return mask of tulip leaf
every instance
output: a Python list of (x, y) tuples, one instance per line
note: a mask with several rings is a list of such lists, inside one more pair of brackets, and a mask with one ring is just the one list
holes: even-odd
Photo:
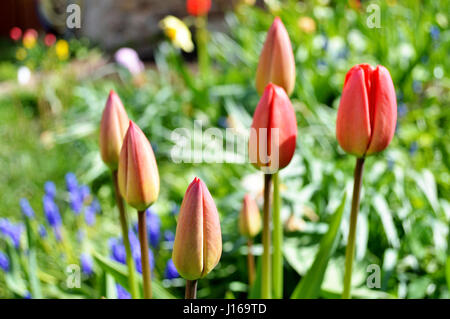
[(323, 237), (320, 243), (319, 249), (312, 265), (297, 285), (291, 297), (294, 299), (306, 299), (317, 298), (320, 293), (322, 283), (329, 260), (333, 253), (337, 245), (339, 236), (339, 231), (346, 200), (346, 193), (344, 193), (341, 203), (334, 214), (330, 223), (328, 231)]
[[(115, 261), (109, 259), (95, 252), (94, 252), (93, 256), (96, 261), (101, 268), (115, 279), (115, 281), (125, 288), (125, 289), (129, 290), (128, 277), (127, 272), (127, 267)], [(174, 299), (175, 296), (171, 294), (168, 290), (163, 287), (159, 280), (152, 278), (152, 289), (154, 298), (161, 299)], [(142, 286), (142, 276), (136, 276), (140, 286)]]

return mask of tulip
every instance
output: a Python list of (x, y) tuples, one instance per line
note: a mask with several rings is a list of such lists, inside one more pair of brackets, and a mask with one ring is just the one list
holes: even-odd
[(354, 254), (356, 230), (365, 157), (384, 150), (389, 144), (393, 137), (395, 130), (397, 115), (396, 97), (393, 82), (387, 69), (382, 66), (373, 67), (367, 64), (361, 64), (353, 67), (346, 75), (343, 91), (337, 115), (336, 132), (338, 142), (345, 151), (357, 156), (354, 177), (353, 194), (350, 217), (350, 221), (346, 251), (345, 264), (343, 298), (350, 298), (352, 267)]
[(159, 192), (159, 174), (154, 154), (150, 143), (141, 130), (137, 125), (130, 121), (129, 127), (125, 136), (119, 158), (117, 183), (119, 191), (125, 201), (130, 205), (138, 210), (138, 228), (140, 245), (141, 249), (143, 284), (144, 288), (144, 298), (151, 298), (152, 294), (151, 287), (151, 276), (149, 262), (147, 227), (145, 210), (157, 199)]
[(284, 88), (288, 95), (292, 93), (295, 83), (295, 63), (291, 43), (287, 31), (280, 18), (276, 17), (268, 32), (260, 57), (256, 75), (256, 88), (258, 93), (262, 94), (267, 84), (271, 82)]
[(254, 199), (248, 194), (244, 198), (243, 205), (240, 214), (239, 222), (239, 226), (241, 234), (247, 237), (247, 248), (248, 246), (247, 260), (249, 283), (249, 287), (253, 284), (255, 276), (255, 264), (253, 255), (252, 251), (253, 243), (253, 239), (261, 230), (262, 225), (260, 213), (257, 205)]
[(266, 87), (263, 95), (258, 104), (253, 117), (249, 142), (249, 155), (251, 163), (262, 170), (266, 173), (273, 173), (287, 166), (292, 159), (296, 146), (297, 126), (295, 113), (289, 98), (282, 87), (269, 83)]
[(22, 36), (22, 30), (18, 27), (12, 27), (10, 31), (10, 38), (14, 41), (19, 41)]
[(254, 199), (248, 194), (244, 198), (243, 205), (240, 213), (239, 224), (240, 233), (244, 236), (251, 238), (255, 237), (260, 231), (262, 226), (260, 213), (257, 205)]
[(113, 90), (111, 90), (108, 97), (101, 121), (100, 128), (100, 140), (99, 140), (101, 156), (104, 163), (108, 165), (112, 170), (116, 170), (118, 166), (119, 156), (123, 140), (127, 130), (129, 121), (128, 117), (120, 98)]
[(159, 177), (158, 170), (154, 154), (150, 143), (140, 128), (134, 123), (130, 121), (129, 127), (125, 136), (119, 158), (118, 173), (118, 177), (119, 189), (122, 196), (128, 204), (140, 211), (147, 209), (157, 198), (159, 194)]
[(211, 0), (187, 0), (186, 5), (187, 11), (190, 15), (195, 16), (201, 16), (206, 15), (209, 11), (211, 7)]
[(375, 68), (367, 64), (359, 64), (350, 69), (346, 76), (342, 95), (337, 115), (336, 132), (338, 142), (345, 151), (358, 157), (362, 157), (380, 152), (388, 146), (393, 137), (395, 131), (397, 116), (397, 107), (395, 89), (389, 72), (384, 66), (378, 66)]
[[(186, 297), (195, 297), (195, 293), (196, 281), (204, 277), (216, 266), (220, 259), (222, 251), (222, 242), (219, 216), (213, 199), (205, 184), (199, 178), (195, 178), (192, 183), (188, 187), (181, 206), (178, 221), (173, 249), (172, 259), (180, 275), (187, 280)], [(192, 286), (194, 291), (189, 291)]]

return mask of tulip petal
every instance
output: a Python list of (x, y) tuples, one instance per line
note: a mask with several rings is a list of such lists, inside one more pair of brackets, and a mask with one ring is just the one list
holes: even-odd
[(377, 66), (377, 68), (373, 71), (372, 76), (371, 98), (370, 103), (371, 109), (371, 121), (372, 135), (366, 155), (370, 155), (382, 151), (387, 147), (394, 136), (397, 118), (397, 106), (395, 90), (389, 71), (384, 66)]
[(341, 147), (347, 152), (355, 155), (359, 157), (364, 156), (369, 144), (371, 134), (369, 106), (368, 93), (366, 85), (366, 77), (363, 69), (358, 66), (352, 69), (347, 76), (337, 114), (336, 129), (336, 133), (337, 139)]

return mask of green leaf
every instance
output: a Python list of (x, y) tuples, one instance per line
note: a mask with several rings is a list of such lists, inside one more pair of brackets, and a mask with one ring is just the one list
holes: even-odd
[(257, 259), (256, 276), (252, 286), (250, 288), (248, 299), (257, 299), (261, 298), (261, 279), (262, 273), (261, 275), (262, 269), (262, 259), (260, 255)]
[[(126, 289), (129, 290), (128, 277), (128, 272), (126, 266), (114, 261), (107, 258), (95, 252), (94, 252), (93, 256), (96, 261), (101, 268), (106, 272), (112, 276), (116, 281), (118, 283)], [(177, 298), (173, 295), (163, 287), (159, 280), (152, 278), (152, 290), (154, 298), (161, 299), (174, 299)], [(137, 275), (138, 282), (142, 290), (142, 277)]]
[(307, 299), (316, 298), (319, 296), (322, 283), (329, 260), (335, 249), (338, 241), (339, 235), (338, 237), (341, 222), (346, 200), (346, 193), (344, 193), (340, 206), (337, 209), (330, 223), (329, 229), (322, 239), (319, 248), (319, 250), (312, 265), (304, 277), (300, 281), (291, 296), (294, 299)]

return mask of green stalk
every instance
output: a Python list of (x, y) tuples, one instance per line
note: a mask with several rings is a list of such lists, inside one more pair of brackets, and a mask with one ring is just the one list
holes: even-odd
[(248, 251), (247, 256), (248, 276), (249, 286), (249, 290), (251, 286), (252, 286), (255, 279), (255, 262), (254, 257), (252, 251), (253, 241), (250, 237), (247, 242)]
[(262, 299), (271, 299), (271, 282), (271, 251), (270, 253), (271, 245), (271, 240), (270, 223), (271, 219), (270, 212), (270, 196), (271, 188), (272, 174), (264, 174), (264, 196), (263, 219), (263, 230), (262, 239), (263, 245), (262, 268), (262, 290), (261, 288)]
[(143, 279), (144, 299), (152, 299), (151, 279), (151, 275), (149, 259), (149, 249), (148, 240), (146, 219), (146, 215), (145, 211), (138, 211), (138, 229), (141, 252), (142, 273)]
[(362, 182), (364, 163), (365, 158), (357, 158), (354, 174), (354, 178), (353, 195), (352, 201), (350, 221), (350, 225), (347, 244), (346, 251), (345, 266), (344, 283), (344, 287), (342, 295), (342, 299), (350, 299), (351, 286), (352, 268), (354, 255), (355, 245), (355, 237), (356, 233), (357, 217), (359, 209), (360, 197), (360, 193)]
[(135, 265), (131, 251), (131, 247), (128, 235), (129, 231), (126, 212), (123, 199), (120, 194), (118, 184), (117, 170), (113, 172), (113, 179), (116, 203), (119, 211), (119, 216), (122, 234), (124, 244), (126, 253), (126, 261), (128, 268), (128, 280), (130, 292), (132, 299), (136, 299), (140, 297), (139, 296), (138, 283), (136, 279)]
[(197, 297), (197, 288), (198, 280), (186, 280), (186, 286), (185, 295), (185, 299), (196, 299)]
[(283, 298), (283, 253), (282, 249), (283, 245), (283, 226), (282, 226), (280, 210), (281, 202), (279, 188), (279, 179), (278, 172), (273, 175), (273, 232), (273, 286), (274, 298), (280, 299)]
[(195, 21), (196, 25), (196, 35), (197, 49), (199, 69), (203, 80), (209, 73), (209, 58), (207, 50), (207, 40), (208, 36), (207, 27), (207, 16), (198, 16)]

